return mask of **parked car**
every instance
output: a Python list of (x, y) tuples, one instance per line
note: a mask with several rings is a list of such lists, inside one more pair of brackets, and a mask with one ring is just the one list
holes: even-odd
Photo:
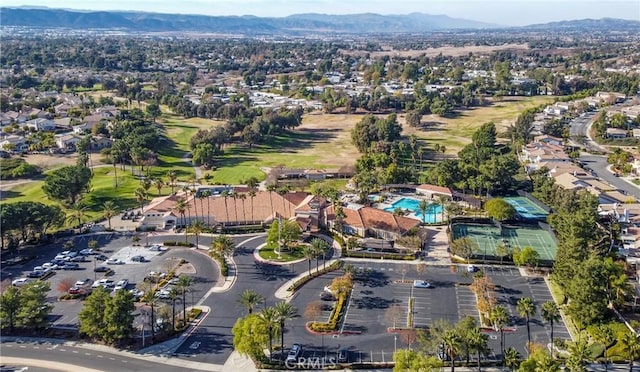
[(299, 356), (302, 350), (302, 348), (300, 344), (294, 343), (291, 348), (287, 356), (287, 362), (297, 362)]
[(61, 252), (62, 255), (72, 258), (77, 256), (78, 254), (78, 252), (74, 251), (70, 251), (69, 250)]
[(320, 295), (321, 300), (326, 301), (335, 301), (335, 297), (333, 294), (326, 292), (321, 292)]
[(64, 270), (79, 270), (80, 268), (78, 263), (68, 262), (62, 266), (63, 271)]
[(12, 285), (15, 286), (19, 287), (32, 282), (35, 280), (31, 278), (20, 278), (12, 281)]
[(161, 251), (162, 249), (161, 245), (157, 244), (155, 244), (150, 246), (147, 248), (151, 251)]
[(110, 288), (114, 286), (114, 281), (110, 279), (101, 279), (96, 281), (92, 284), (92, 288), (97, 288), (102, 286), (104, 288)]
[(51, 270), (58, 270), (62, 268), (56, 263), (54, 263), (48, 262), (50, 263), (45, 263), (41, 266), (44, 268)]
[(104, 266), (99, 266), (94, 269), (94, 272), (108, 272), (110, 269), (108, 267)]
[(104, 262), (108, 265), (117, 265), (124, 264), (125, 262), (118, 259), (112, 258), (109, 259)]
[(131, 261), (134, 262), (145, 262), (146, 260), (145, 256), (137, 255), (132, 257), (131, 256)]
[(470, 273), (474, 273), (478, 271), (479, 269), (479, 268), (473, 265), (467, 265), (467, 271)]
[(115, 286), (114, 291), (120, 290), (122, 289), (126, 289), (129, 283), (128, 279), (123, 279), (119, 281), (118, 281)]
[(102, 254), (97, 254), (96, 256), (95, 254), (95, 259), (100, 261), (104, 261), (108, 259), (109, 259), (106, 255)]
[(88, 278), (85, 279), (76, 281), (74, 285), (74, 286), (83, 287), (88, 285), (92, 281)]
[(81, 255), (90, 255), (94, 254), (94, 250), (90, 248), (85, 248), (87, 249), (83, 249), (79, 252), (80, 254)]
[(67, 257), (68, 256), (61, 254), (59, 254), (54, 257), (54, 260), (59, 261), (65, 261), (65, 260)]
[(414, 280), (413, 285), (416, 288), (432, 288), (434, 287), (432, 283), (428, 281), (420, 280)]
[(85, 262), (87, 261), (85, 257), (81, 255), (74, 257), (73, 257), (68, 261), (72, 262)]
[(29, 278), (40, 278), (44, 276), (45, 274), (45, 272), (41, 270), (37, 270), (39, 271), (33, 271), (28, 273), (27, 276)]
[(168, 284), (173, 285), (174, 285), (178, 284), (179, 280), (179, 277), (174, 277), (168, 281)]
[(92, 287), (84, 287), (78, 286), (74, 286), (70, 288), (68, 292), (70, 294), (86, 294), (92, 291)]
[(132, 293), (135, 299), (138, 300), (144, 296), (144, 291), (140, 290), (136, 288), (129, 290), (130, 293)]

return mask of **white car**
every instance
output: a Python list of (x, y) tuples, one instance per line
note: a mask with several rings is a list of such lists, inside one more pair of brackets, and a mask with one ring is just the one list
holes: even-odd
[(471, 265), (467, 265), (467, 271), (470, 273), (474, 273), (478, 271), (479, 269), (479, 268), (475, 266), (470, 264)]
[(34, 279), (28, 278), (20, 278), (12, 281), (12, 285), (18, 287), (19, 287), (32, 282), (34, 281)]
[(414, 287), (419, 288), (432, 288), (434, 287), (432, 283), (428, 281), (420, 280), (414, 280), (413, 285)]
[(109, 259), (104, 262), (109, 265), (117, 265), (124, 264), (125, 262), (118, 259), (112, 258)]
[(109, 288), (113, 286), (114, 285), (114, 281), (110, 279), (102, 279), (95, 281), (92, 286), (92, 288), (97, 288), (101, 286), (104, 288)]
[(82, 255), (90, 255), (94, 254), (94, 253), (93, 249), (89, 248), (85, 249), (84, 249), (79, 252)]
[(42, 266), (43, 269), (53, 270), (57, 270), (61, 268), (56, 264), (52, 263), (44, 263)]
[(76, 281), (74, 285), (74, 286), (79, 287), (83, 287), (89, 284), (90, 283), (90, 279), (86, 278), (88, 279), (80, 280)]
[(115, 287), (114, 290), (115, 291), (119, 290), (124, 289), (128, 286), (129, 282), (127, 279), (123, 279), (117, 282)]
[(66, 260), (67, 258), (67, 256), (63, 254), (59, 254), (54, 257), (55, 260)]

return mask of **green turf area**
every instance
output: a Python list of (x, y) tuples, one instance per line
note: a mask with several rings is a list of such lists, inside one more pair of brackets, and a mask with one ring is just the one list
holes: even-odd
[(289, 262), (298, 260), (303, 258), (302, 249), (300, 248), (295, 248), (287, 252), (282, 252), (279, 254), (274, 251), (274, 249), (266, 246), (259, 250), (259, 254), (261, 258), (266, 260), (278, 262)]
[(502, 244), (506, 244), (513, 249), (517, 247), (522, 248), (529, 246), (539, 253), (540, 260), (554, 261), (557, 251), (557, 246), (549, 232), (539, 229), (519, 227), (503, 226), (502, 231), (498, 228), (492, 225), (469, 224), (457, 223), (452, 226), (452, 236), (454, 240), (459, 238), (468, 237), (477, 244), (477, 250), (473, 252), (475, 256), (490, 256), (497, 257), (496, 252), (496, 247)]

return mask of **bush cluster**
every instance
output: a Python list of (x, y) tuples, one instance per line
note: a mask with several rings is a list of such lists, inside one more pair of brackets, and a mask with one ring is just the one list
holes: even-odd
[(329, 332), (336, 331), (341, 317), (343, 308), (345, 304), (347, 296), (347, 293), (339, 295), (337, 299), (336, 305), (333, 310), (329, 319), (328, 322), (311, 322), (309, 325), (309, 329), (316, 332)]
[(220, 266), (222, 276), (227, 276), (229, 272), (229, 266), (225, 258), (219, 253), (214, 251), (210, 251), (210, 256), (218, 262)]
[(345, 252), (344, 256), (348, 257), (361, 258), (375, 258), (384, 257), (384, 259), (397, 260), (412, 260), (416, 259), (415, 254), (386, 253), (373, 255), (369, 252)]
[(305, 284), (311, 280), (317, 277), (326, 273), (334, 271), (340, 269), (344, 263), (341, 261), (336, 261), (331, 264), (325, 268), (317, 271), (319, 272), (315, 272), (308, 276), (306, 276), (293, 283), (287, 290), (292, 292), (297, 290)]
[(193, 247), (195, 244), (189, 242), (175, 241), (164, 241), (163, 244), (165, 246), (172, 246), (189, 247)]

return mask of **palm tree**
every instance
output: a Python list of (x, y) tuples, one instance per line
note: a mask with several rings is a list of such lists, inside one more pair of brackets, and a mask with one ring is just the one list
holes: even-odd
[(423, 224), (426, 223), (426, 213), (429, 208), (429, 203), (424, 199), (422, 199), (419, 203), (418, 207), (420, 211), (422, 216), (422, 220)]
[(234, 241), (229, 236), (222, 234), (215, 237), (212, 242), (212, 249), (220, 254), (224, 256), (231, 254), (234, 250), (236, 246)]
[(268, 189), (269, 194), (271, 209), (272, 213), (276, 212), (274, 210), (272, 197), (272, 193), (276, 190), (277, 190), (277, 185), (275, 184), (271, 184), (267, 186), (267, 191)]
[(160, 178), (153, 180), (153, 183), (156, 188), (157, 188), (158, 192), (158, 196), (161, 196), (161, 191), (162, 189), (165, 185), (162, 179)]
[(87, 219), (87, 212), (88, 208), (81, 202), (77, 200), (70, 208), (70, 213), (67, 217), (67, 221), (72, 224), (77, 221), (78, 228), (82, 227), (83, 220)]
[(256, 195), (256, 191), (252, 189), (248, 193), (251, 200), (251, 217), (252, 223), (255, 223), (254, 214), (254, 203), (253, 201)]
[(245, 225), (246, 225), (247, 221), (246, 217), (245, 202), (246, 198), (246, 194), (240, 193), (236, 197), (242, 201), (243, 220)]
[(519, 366), (522, 359), (522, 358), (519, 352), (515, 349), (511, 347), (510, 347), (505, 351), (504, 356), (504, 364), (513, 371), (517, 370)]
[(500, 345), (501, 343), (500, 350), (502, 355), (503, 363), (505, 358), (504, 353), (504, 326), (508, 324), (509, 316), (507, 310), (501, 306), (495, 306), (490, 312), (489, 316), (492, 323), (494, 329), (499, 330), (500, 334)]
[(441, 222), (444, 222), (444, 211), (449, 201), (449, 199), (444, 195), (439, 195), (437, 199), (438, 201), (438, 205), (440, 205), (441, 209)]
[(134, 192), (136, 199), (140, 205), (140, 208), (143, 213), (144, 200), (145, 201), (147, 197), (147, 191), (142, 187), (138, 187)]
[(280, 302), (275, 305), (275, 310), (277, 314), (277, 318), (279, 322), (280, 327), (281, 343), (281, 353), (284, 349), (284, 342), (285, 322), (294, 318), (297, 317), (297, 310), (294, 306), (287, 302)]
[(175, 184), (177, 178), (177, 174), (175, 170), (169, 170), (167, 173), (167, 179), (169, 180), (169, 184), (171, 188), (171, 192), (173, 193), (174, 192)]
[(559, 309), (556, 303), (552, 300), (551, 300), (544, 303), (541, 308), (541, 312), (542, 318), (546, 321), (550, 323), (551, 333), (550, 331), (551, 343), (551, 347), (552, 357), (554, 354), (554, 323), (560, 320), (561, 318)]
[(326, 253), (330, 248), (329, 244), (324, 240), (319, 238), (316, 238), (312, 240), (310, 244), (312, 248), (316, 255), (316, 271), (318, 271), (318, 262), (320, 254), (322, 254), (323, 258), (323, 266), (326, 267), (326, 263), (325, 256)]
[(173, 287), (169, 292), (169, 299), (171, 300), (172, 304), (172, 330), (176, 329), (175, 325), (176, 309), (176, 302), (180, 293), (178, 289), (179, 288)]
[(473, 328), (469, 331), (468, 338), (470, 342), (470, 346), (476, 351), (477, 355), (477, 361), (478, 371), (482, 370), (481, 369), (481, 355), (487, 351), (488, 345), (488, 335), (482, 332), (481, 328)]
[[(289, 190), (288, 186), (283, 186), (277, 190), (277, 192), (281, 197), (283, 204), (283, 213), (287, 212), (287, 201), (285, 197), (283, 196), (286, 195), (289, 191)], [(287, 213), (287, 216), (290, 217), (290, 213)]]
[(633, 332), (630, 331), (623, 334), (619, 341), (621, 342), (622, 350), (629, 361), (629, 372), (633, 372), (633, 362), (639, 357), (640, 353), (640, 340), (638, 336)]
[(185, 202), (186, 200), (186, 206), (189, 218), (189, 224), (191, 221), (191, 205), (189, 199), (191, 193), (191, 189), (186, 185), (182, 188), (183, 193), (184, 192), (186, 196)]
[(240, 296), (238, 300), (239, 304), (244, 307), (248, 310), (248, 314), (251, 315), (256, 305), (264, 303), (265, 297), (252, 289), (246, 289)]
[(227, 201), (227, 200), (230, 195), (228, 190), (223, 190), (225, 191), (222, 191), (221, 195), (224, 199), (225, 208), (226, 216), (226, 221), (225, 226), (229, 224), (230, 221), (229, 216)]
[[(201, 193), (204, 198), (206, 198), (207, 202), (207, 225), (210, 226), (211, 226), (210, 219), (210, 200), (211, 192), (208, 188)], [(203, 212), (204, 214), (204, 209)]]
[(444, 346), (445, 352), (451, 360), (451, 372), (455, 372), (455, 359), (461, 347), (461, 340), (459, 334), (455, 330), (451, 329), (446, 331), (442, 337), (442, 341)]
[(116, 206), (114, 202), (109, 200), (103, 203), (102, 207), (103, 215), (108, 221), (108, 227), (110, 231), (111, 229), (111, 218), (116, 215)]
[(273, 341), (274, 334), (277, 330), (279, 325), (279, 317), (278, 313), (274, 307), (267, 307), (261, 311), (258, 315), (268, 329), (269, 343), (269, 358), (270, 362), (272, 361)]
[(522, 316), (526, 318), (527, 329), (528, 343), (527, 348), (529, 348), (529, 344), (531, 344), (530, 329), (530, 317), (536, 314), (537, 310), (536, 305), (530, 297), (525, 297), (518, 300), (516, 308), (517, 308), (518, 313)]
[(206, 197), (204, 194), (204, 192), (197, 191), (195, 195), (196, 198), (200, 200), (201, 208), (201, 217), (204, 225), (204, 200)]
[(181, 198), (179, 199), (178, 199), (174, 208), (180, 215), (181, 217), (181, 226), (185, 226), (186, 225), (185, 218), (185, 214), (187, 207), (187, 205), (185, 199)]
[(308, 262), (308, 269), (309, 275), (311, 272), (311, 261), (315, 256), (316, 258), (316, 253), (313, 247), (309, 245), (304, 245), (301, 251), (302, 255)]
[(182, 275), (178, 277), (178, 281), (175, 286), (179, 289), (182, 296), (183, 312), (183, 322), (186, 326), (187, 317), (186, 308), (186, 294), (192, 284), (192, 278), (186, 275)]
[(157, 303), (156, 291), (155, 286), (151, 285), (145, 293), (143, 297), (143, 301), (150, 307), (151, 311), (151, 333), (152, 341), (156, 340), (155, 339), (155, 330), (156, 326), (155, 315), (155, 307)]
[(204, 223), (200, 220), (196, 220), (189, 226), (187, 230), (191, 233), (195, 235), (196, 241), (196, 248), (199, 244), (199, 235), (203, 232), (205, 228)]
[(238, 192), (234, 191), (231, 194), (231, 198), (233, 199), (234, 203), (234, 207), (235, 221), (236, 225), (240, 225), (239, 222), (237, 207)]

